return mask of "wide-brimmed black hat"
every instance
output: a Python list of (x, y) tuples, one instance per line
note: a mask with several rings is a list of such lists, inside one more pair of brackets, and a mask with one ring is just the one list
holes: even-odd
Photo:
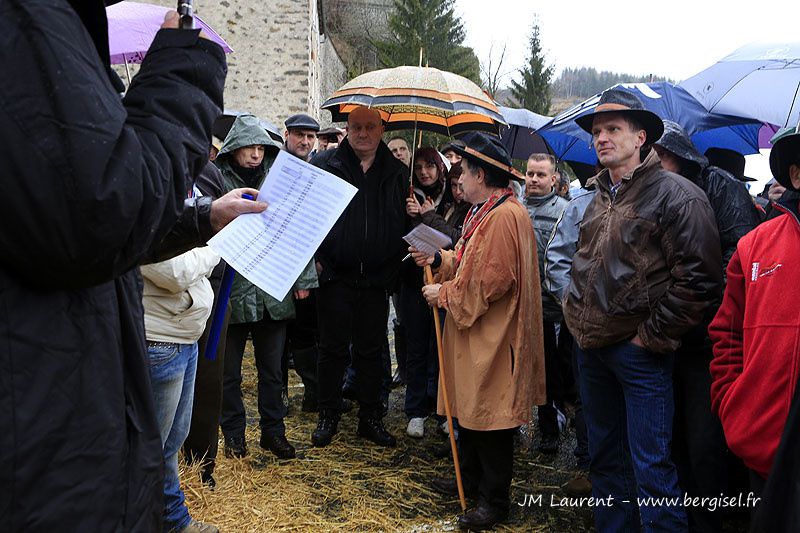
[(797, 164), (800, 160), (800, 134), (795, 127), (788, 127), (778, 132), (771, 140), (773, 146), (770, 153), (770, 168), (773, 175), (780, 184), (790, 190), (798, 190), (792, 183), (789, 174), (789, 169), (792, 164)]
[(744, 182), (748, 182), (757, 181), (753, 178), (744, 175), (746, 161), (744, 155), (731, 149), (713, 147), (706, 150), (705, 155), (711, 165), (721, 168), (727, 171), (737, 179)]
[(657, 114), (645, 109), (640, 99), (634, 94), (625, 90), (612, 88), (603, 92), (597, 105), (592, 113), (578, 117), (574, 120), (583, 130), (591, 134), (594, 118), (599, 115), (613, 113), (629, 115), (642, 125), (647, 135), (645, 145), (655, 143), (661, 137), (664, 128), (662, 119)]
[(470, 132), (460, 138), (464, 146), (454, 143), (450, 149), (459, 155), (483, 166), (488, 166), (510, 179), (525, 183), (524, 179), (518, 171), (513, 168), (510, 156), (500, 141), (496, 138), (480, 132)]
[(664, 130), (661, 137), (654, 144), (658, 145), (680, 158), (695, 164), (698, 168), (698, 171), (704, 169), (709, 163), (708, 159), (697, 150), (690, 138), (680, 124), (669, 120), (663, 120)]
[(443, 154), (449, 151), (455, 151), (454, 147), (457, 146), (463, 148), (464, 144), (462, 140), (458, 139), (454, 139), (445, 143), (440, 147), (439, 152)]

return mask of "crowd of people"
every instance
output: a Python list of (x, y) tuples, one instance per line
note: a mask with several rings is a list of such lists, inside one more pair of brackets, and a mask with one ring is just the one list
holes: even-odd
[[(753, 527), (789, 531), (791, 516), (780, 496), (795, 465), (784, 429), (797, 415), (798, 324), (791, 279), (799, 248), (800, 134), (791, 128), (776, 136), (769, 163), (776, 182), (759, 202), (749, 197), (736, 154), (698, 151), (681, 126), (646, 110), (634, 94), (614, 88), (603, 93), (594, 111), (575, 120), (592, 137), (599, 164), (572, 189), (567, 168), (548, 153), (531, 153), (521, 174), (496, 136), (473, 132), (439, 146), (410, 147), (403, 135), (385, 139), (385, 124), (378, 110), (355, 106), (344, 128), (326, 128), (306, 113), (286, 117), (283, 142), (275, 142), (254, 115), (237, 115), (225, 139), (209, 139), (213, 122), (220, 117), (226, 63), (221, 49), (197, 31), (179, 30), (176, 12), (168, 15), (135, 80), (120, 99), (121, 83), (109, 66), (103, 2), (11, 2), (0, 22), (1, 33), (31, 46), (0, 52), (2, 65), (15, 65), (15, 80), (0, 86), (0, 138), (9, 149), (2, 181), (11, 198), (0, 222), (0, 363), (0, 518), (10, 531), (62, 530), (215, 532), (218, 528), (192, 518), (181, 490), (177, 457), (200, 463), (202, 481), (212, 487), (220, 429), (228, 458), (248, 456), (241, 370), (246, 344), (252, 342), (257, 373), (259, 446), (283, 460), (296, 459), (295, 445), (286, 439), (288, 368), (293, 367), (303, 382), (302, 411), (319, 413), (309, 443), (323, 448), (335, 440), (342, 412), (357, 408), (359, 437), (378, 446), (394, 447), (398, 440), (384, 425), (390, 388), (405, 384), (406, 435), (423, 439), (428, 418), (457, 437), (463, 487), (474, 507), (457, 519), (462, 529), (486, 530), (508, 519), (516, 433), (537, 412), (538, 452), (554, 455), (570, 418), (575, 426), (577, 475), (562, 490), (593, 499), (597, 531), (721, 531), (723, 514), (707, 505), (686, 505), (686, 498), (730, 497), (743, 489), (763, 499)], [(269, 208), (254, 200), (280, 150), (354, 185), (358, 191), (282, 302), (236, 273), (228, 301), (220, 294), (225, 262), (204, 243), (237, 216)], [(421, 223), (444, 234), (452, 243), (433, 254), (408, 246), (402, 237)], [(448, 497), (459, 494), (456, 478), (436, 478), (431, 486)], [(213, 309), (226, 309), (219, 342), (209, 340)], [(397, 372), (393, 377), (387, 331), (392, 302)], [(440, 369), (433, 314), (444, 324)], [(51, 28), (63, 28), (76, 39), (64, 42)]]

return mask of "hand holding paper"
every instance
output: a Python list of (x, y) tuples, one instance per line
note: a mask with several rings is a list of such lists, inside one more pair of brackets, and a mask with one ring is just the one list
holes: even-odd
[(356, 188), (335, 176), (282, 151), (274, 162), (258, 196), (258, 200), (267, 202), (270, 208), (258, 214), (240, 215), (207, 243), (243, 276), (276, 299), (283, 300), (329, 231), (356, 193)]

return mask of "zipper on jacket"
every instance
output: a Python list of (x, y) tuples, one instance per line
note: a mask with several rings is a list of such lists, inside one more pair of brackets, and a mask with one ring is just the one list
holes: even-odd
[[(366, 173), (363, 174), (365, 189), (365, 196), (364, 200), (365, 208), (364, 207), (365, 215), (365, 222), (364, 243), (364, 247), (368, 246), (368, 211), (367, 180)], [(364, 274), (363, 249), (362, 247), (362, 254), (360, 267), (362, 278)]]

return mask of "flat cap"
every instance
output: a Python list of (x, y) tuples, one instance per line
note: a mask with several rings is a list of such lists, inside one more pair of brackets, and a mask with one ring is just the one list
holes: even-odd
[(293, 129), (313, 130), (317, 133), (320, 129), (320, 125), (315, 119), (308, 115), (304, 114), (295, 114), (286, 119), (285, 124), (286, 130)]

